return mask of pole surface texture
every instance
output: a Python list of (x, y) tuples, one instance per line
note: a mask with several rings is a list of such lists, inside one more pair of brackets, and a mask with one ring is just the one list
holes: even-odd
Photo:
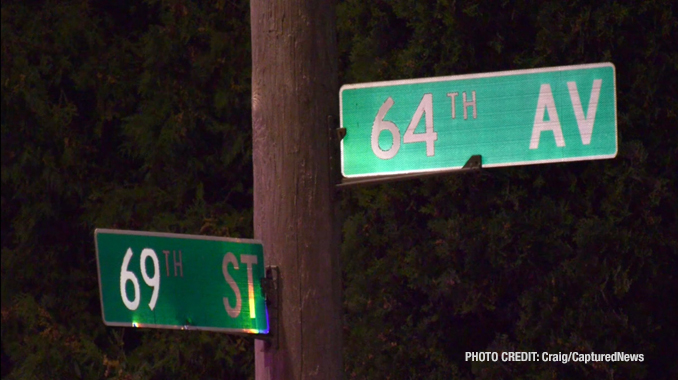
[(341, 292), (339, 260), (340, 232), (335, 220), (335, 195), (329, 167), (328, 116), (336, 118), (338, 111), (336, 24), (335, 5), (333, 1), (314, 0), (251, 0), (252, 71), (252, 107), (254, 190), (254, 236), (263, 241), (266, 265), (277, 265), (280, 270), (279, 330), (272, 333), (278, 335), (278, 349), (261, 340), (255, 340), (255, 371), (257, 380), (280, 379), (342, 379), (341, 308)]

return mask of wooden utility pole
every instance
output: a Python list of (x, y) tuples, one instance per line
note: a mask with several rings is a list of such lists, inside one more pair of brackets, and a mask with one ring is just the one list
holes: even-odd
[(266, 265), (279, 266), (281, 281), (279, 330), (272, 332), (278, 336), (278, 348), (258, 339), (255, 344), (256, 379), (338, 379), (342, 377), (341, 310), (340, 266), (338, 260), (340, 245), (339, 226), (335, 223), (334, 186), (329, 167), (328, 116), (336, 117), (338, 113), (337, 58), (335, 5), (333, 1), (315, 0), (251, 0), (253, 154), (254, 176), (254, 237), (263, 241)]

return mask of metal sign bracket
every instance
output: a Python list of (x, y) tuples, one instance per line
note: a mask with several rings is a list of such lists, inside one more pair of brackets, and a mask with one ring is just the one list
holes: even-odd
[(271, 348), (278, 349), (279, 345), (279, 316), (281, 296), (280, 277), (280, 271), (278, 266), (266, 266), (266, 277), (262, 278), (261, 281), (262, 290), (264, 294), (269, 320), (269, 334), (255, 334), (254, 338), (266, 341), (266, 348)]
[(379, 176), (373, 176), (357, 178), (342, 178), (342, 182), (336, 185), (337, 188), (344, 188), (357, 185), (368, 185), (392, 182), (410, 179), (423, 178), (439, 175), (465, 172), (478, 170), (482, 168), (482, 155), (472, 155), (463, 167), (459, 169), (449, 169), (430, 172), (403, 174)]

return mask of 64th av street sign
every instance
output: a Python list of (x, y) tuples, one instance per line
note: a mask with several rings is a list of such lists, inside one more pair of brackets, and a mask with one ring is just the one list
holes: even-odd
[(440, 171), (461, 168), (472, 155), (482, 155), (482, 167), (492, 167), (611, 158), (617, 155), (617, 128), (615, 69), (612, 63), (592, 64), (421, 79), (345, 85), (340, 89), (341, 127), (346, 128), (346, 135), (341, 142), (341, 165), (343, 177), (358, 177)]
[(266, 334), (269, 330), (268, 315), (262, 289), (261, 279), (265, 276), (263, 246), (259, 241), (205, 236), (102, 229), (95, 229), (95, 238), (103, 320), (109, 326), (123, 326), (205, 330), (257, 334)]

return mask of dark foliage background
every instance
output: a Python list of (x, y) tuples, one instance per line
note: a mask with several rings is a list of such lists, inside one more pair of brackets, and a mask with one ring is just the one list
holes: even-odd
[[(676, 178), (678, 171), (678, 59), (676, 6), (667, 0), (627, 2), (603, 1), (343, 1), (337, 5), (341, 84), (609, 61), (616, 65), (619, 142), (619, 155), (612, 160), (495, 169), (342, 191), (346, 378), (532, 379), (672, 379), (677, 377), (678, 259)], [(212, 333), (108, 328), (101, 321), (93, 239), (94, 227), (246, 237), (252, 236), (249, 11), (248, 1), (6, 1), (2, 3), (2, 155), (2, 378), (103, 378), (253, 378), (253, 340)], [(644, 353), (644, 363), (471, 363), (463, 360), (465, 351), (611, 352)]]
[(93, 248), (93, 228), (98, 227), (222, 235), (239, 237), (252, 235), (249, 17), (249, 2), (117, 1), (2, 2), (2, 328), (3, 376), (20, 379), (39, 378), (244, 378), (251, 375), (253, 342), (228, 335), (106, 328), (101, 321), (96, 263)]

